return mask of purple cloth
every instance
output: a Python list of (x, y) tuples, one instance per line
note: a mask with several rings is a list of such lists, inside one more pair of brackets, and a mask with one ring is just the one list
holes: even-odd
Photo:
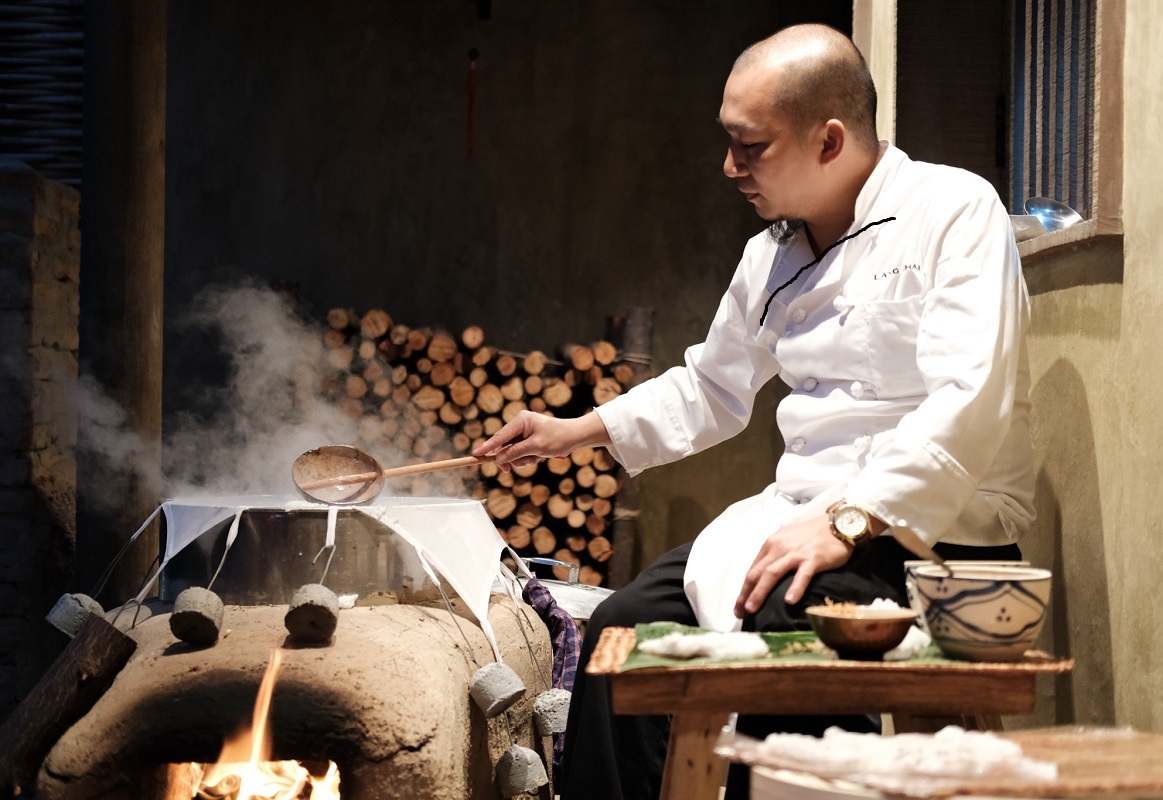
[[(552, 687), (572, 691), (581, 645), (581, 635), (573, 618), (558, 605), (549, 591), (532, 576), (523, 587), (522, 596), (537, 612), (549, 629), (553, 650)], [(565, 734), (553, 734), (554, 772), (555, 778), (560, 772)]]

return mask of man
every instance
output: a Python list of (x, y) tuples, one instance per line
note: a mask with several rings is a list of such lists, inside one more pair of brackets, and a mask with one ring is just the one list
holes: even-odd
[[(523, 413), (474, 452), (495, 454), (502, 469), (565, 453), (584, 445), (605, 445), (631, 473), (695, 453), (745, 428), (757, 390), (777, 373), (792, 389), (777, 411), (786, 446), (773, 485), (725, 510), (693, 543), (670, 552), (598, 608), (587, 631), (566, 737), (562, 798), (656, 797), (667, 732), (666, 719), (612, 715), (604, 685), (581, 674), (602, 627), (666, 619), (717, 629), (806, 629), (803, 608), (829, 598), (863, 603), (883, 596), (905, 603), (902, 564), (909, 554), (893, 539), (893, 531), (911, 532), (948, 558), (1015, 558), (1016, 541), (1032, 522), (1033, 473), (1027, 421), (1029, 377), (1023, 340), (1028, 302), (1006, 210), (987, 181), (960, 170), (915, 162), (875, 136), (875, 92), (867, 67), (850, 40), (829, 27), (809, 24), (786, 29), (744, 51), (726, 83), (719, 119), (730, 140), (723, 169), (771, 228), (750, 241), (703, 344), (688, 349), (684, 363), (580, 419), (562, 420)], [(820, 730), (829, 721), (740, 719), (740, 729), (760, 733), (770, 729)]]

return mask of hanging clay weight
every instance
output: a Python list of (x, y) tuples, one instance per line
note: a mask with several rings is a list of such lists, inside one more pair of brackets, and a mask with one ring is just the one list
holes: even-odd
[(508, 666), (501, 662), (494, 662), (477, 669), (470, 681), (470, 695), (477, 705), (489, 719), (507, 710), (524, 695), (526, 688), (518, 675)]
[(503, 797), (510, 797), (535, 791), (540, 787), (548, 783), (548, 776), (541, 758), (531, 749), (514, 744), (502, 755), (496, 767), (496, 776), (498, 788)]
[(98, 602), (89, 596), (79, 593), (63, 594), (47, 615), (45, 619), (53, 626), (70, 637), (75, 636), (87, 619), (89, 615), (93, 613), (103, 616), (105, 611)]
[(172, 633), (180, 640), (198, 647), (212, 646), (217, 640), (221, 629), (224, 612), (223, 602), (213, 591), (200, 587), (189, 587), (181, 592), (175, 600), (169, 622)]
[(291, 638), (298, 643), (317, 644), (329, 642), (337, 626), (339, 607), (338, 599), (334, 592), (321, 584), (307, 584), (300, 587), (293, 595), (284, 621)]
[(561, 733), (565, 731), (571, 697), (571, 692), (558, 688), (551, 688), (537, 696), (534, 702), (533, 713), (536, 729), (539, 735), (544, 736)]

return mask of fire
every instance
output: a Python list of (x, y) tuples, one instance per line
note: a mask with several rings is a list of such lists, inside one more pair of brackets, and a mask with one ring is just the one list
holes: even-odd
[(256, 699), (251, 727), (226, 740), (217, 762), (212, 765), (194, 765), (193, 783), (196, 800), (295, 800), (306, 798), (313, 800), (339, 800), (339, 777), (336, 765), (329, 761), (326, 774), (321, 777), (314, 776), (297, 761), (270, 761), (271, 738), (268, 726), (270, 704), (276, 677), (282, 658), (282, 650), (275, 649), (265, 673)]

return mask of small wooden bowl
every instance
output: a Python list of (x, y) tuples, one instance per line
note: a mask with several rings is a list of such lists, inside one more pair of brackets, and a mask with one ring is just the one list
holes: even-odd
[(916, 613), (910, 609), (874, 608), (849, 604), (811, 606), (805, 610), (809, 621), (818, 638), (826, 645), (836, 651), (840, 658), (858, 660), (881, 660), (884, 654), (901, 643), (916, 620)]

